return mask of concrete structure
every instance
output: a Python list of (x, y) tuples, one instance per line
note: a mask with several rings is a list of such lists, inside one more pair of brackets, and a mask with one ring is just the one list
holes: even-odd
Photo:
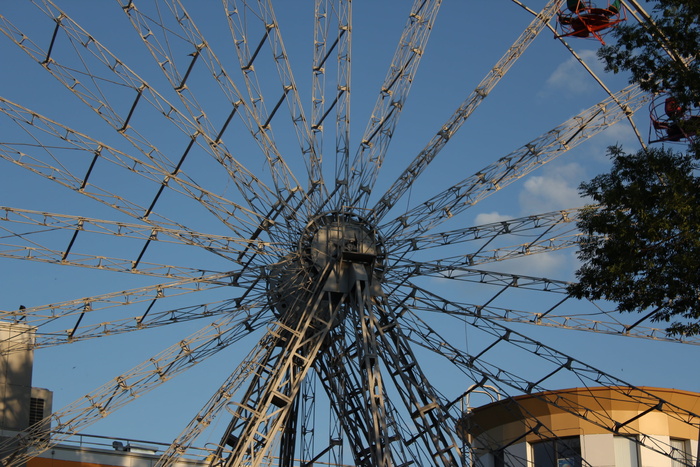
[[(30, 459), (27, 463), (27, 467), (154, 467), (162, 454), (169, 445), (144, 441), (121, 439), (87, 435), (79, 435), (71, 438), (68, 442), (57, 445), (37, 457)], [(188, 458), (180, 458), (173, 467), (201, 467), (209, 464), (205, 462), (207, 451), (202, 450), (199, 457), (190, 454)]]
[[(0, 322), (0, 444), (13, 437), (30, 426), (42, 420), (52, 413), (52, 392), (46, 389), (32, 387), (33, 351), (30, 346), (34, 340), (34, 328), (20, 323), (14, 323)], [(0, 451), (0, 457), (4, 457), (6, 453)]]
[[(46, 419), (52, 412), (53, 393), (46, 389), (32, 387), (33, 353), (31, 345), (34, 341), (35, 328), (20, 323), (0, 322), (0, 446), (9, 443), (0, 454), (2, 459), (17, 447), (11, 441), (14, 437), (36, 423)], [(127, 467), (150, 467), (156, 464), (159, 457), (169, 445), (123, 439), (116, 439), (97, 436), (79, 435), (62, 444), (54, 447), (27, 462), (27, 467), (91, 467), (104, 466)], [(199, 457), (185, 458), (177, 463), (176, 467), (192, 467), (203, 464), (208, 451), (202, 450)]]
[[(465, 440), (471, 442), (475, 450), (475, 465), (486, 467), (515, 466), (539, 467), (589, 466), (596, 467), (672, 467), (695, 464), (698, 451), (698, 430), (689, 424), (675, 419), (662, 411), (649, 411), (622, 397), (613, 388), (580, 388), (514, 397), (473, 409), (460, 422), (460, 431)], [(686, 391), (656, 388), (640, 388), (674, 405), (700, 414), (700, 394)], [(575, 400), (588, 409), (584, 419), (544, 401), (545, 397), (551, 399), (563, 394), (568, 400)], [(596, 424), (590, 421), (608, 419), (630, 421), (614, 433), (604, 427), (605, 423)], [(656, 447), (653, 451), (634, 441), (637, 433), (645, 433), (644, 445)], [(673, 458), (660, 454), (657, 450), (672, 451)]]

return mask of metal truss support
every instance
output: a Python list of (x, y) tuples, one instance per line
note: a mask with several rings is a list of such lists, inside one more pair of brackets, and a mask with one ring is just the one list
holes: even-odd
[(284, 430), (284, 422), (289, 421), (302, 381), (312, 365), (328, 333), (336, 323), (338, 311), (346, 300), (344, 296), (338, 299), (330, 292), (324, 292), (325, 284), (334, 266), (335, 262), (329, 262), (316, 283), (312, 293), (299, 296), (292, 307), (278, 323), (275, 330), (261, 345), (275, 349), (270, 357), (256, 364), (251, 382), (242, 398), (230, 406), (233, 418), (225, 432), (212, 465), (236, 466), (245, 464), (255, 466), (261, 463), (273, 445), (279, 432)]
[(418, 430), (415, 436), (423, 438), (425, 445), (431, 447), (430, 456), (434, 465), (455, 466), (461, 458), (460, 448), (451, 428), (456, 425), (456, 421), (447, 410), (448, 403), (441, 399), (423, 373), (400, 327), (395, 314), (384, 305), (378, 305), (378, 316), (373, 323), (380, 337), (380, 348), (383, 355), (383, 360), (389, 369), (390, 374)]
[(369, 454), (369, 429), (366, 416), (364, 416), (363, 385), (359, 378), (359, 365), (357, 344), (353, 338), (351, 342), (346, 342), (345, 327), (338, 327), (330, 333), (324, 344), (324, 351), (314, 363), (314, 367), (331, 402), (331, 406), (349, 442), (356, 466), (368, 467), (372, 466)]
[[(366, 402), (367, 383), (361, 368), (360, 352), (360, 344), (354, 337), (360, 325), (358, 321), (359, 316), (352, 315), (348, 317), (354, 329), (346, 333), (353, 336), (346, 341), (345, 329), (334, 329), (324, 346), (324, 351), (315, 362), (315, 368), (330, 400), (333, 411), (352, 450), (355, 466), (370, 467), (375, 465), (372, 458), (372, 424), (373, 416), (368, 410)], [(386, 456), (390, 456), (391, 465), (408, 465), (412, 460), (421, 459), (421, 453), (416, 449), (414, 437), (401, 432), (396, 418), (397, 412), (385, 394), (383, 404), (386, 416), (385, 424), (388, 431), (386, 437), (390, 444), (383, 446)], [(330, 444), (340, 446), (342, 442), (341, 432), (337, 431), (331, 436)], [(409, 457), (407, 450), (411, 450)]]
[(357, 334), (360, 368), (364, 383), (364, 395), (365, 413), (369, 414), (368, 425), (370, 438), (368, 447), (371, 464), (375, 466), (388, 467), (392, 465), (389, 444), (388, 428), (386, 422), (387, 418), (384, 400), (384, 387), (379, 362), (380, 358), (377, 339), (374, 315), (372, 309), (371, 299), (367, 290), (362, 290), (362, 284), (358, 282), (355, 287), (356, 299), (356, 312), (358, 320)]

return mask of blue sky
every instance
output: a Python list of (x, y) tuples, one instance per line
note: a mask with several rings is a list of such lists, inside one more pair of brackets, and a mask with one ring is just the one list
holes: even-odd
[[(518, 148), (607, 96), (549, 31), (545, 30), (471, 117), (395, 209), (412, 207)], [(532, 19), (531, 15), (508, 0), (473, 2), (444, 2), (371, 199), (376, 201), (505, 52)], [(632, 151), (640, 146), (629, 126), (624, 121), (483, 201), (444, 225), (446, 229), (478, 225), (584, 205), (576, 187), (609, 167), (604, 148), (617, 143)], [(54, 408), (62, 407), (204, 325), (199, 321), (41, 350), (35, 353), (34, 385), (55, 390)], [(700, 383), (689, 362), (698, 360), (696, 346), (520, 325), (515, 329), (636, 385), (665, 386), (700, 391)], [(91, 433), (161, 441), (173, 439), (256, 341), (253, 335), (86, 430)], [(358, 144), (395, 49), (410, 6), (409, 1), (389, 0), (378, 2), (355, 2), (352, 51), (351, 154)], [(3, 35), (0, 39), (0, 95), (127, 153), (134, 149)], [(31, 307), (153, 284), (163, 279), (10, 259), (4, 264), (0, 308), (10, 311), (21, 305)], [(67, 13), (168, 99), (176, 99), (116, 3), (76, 0), (60, 3)], [(0, 172), (0, 205), (120, 221), (134, 220), (3, 160)], [(311, 114), (310, 70), (313, 13), (312, 2), (276, 4), (278, 19), (307, 117)], [(573, 248), (488, 266), (500, 271), (571, 281), (577, 264)], [(216, 2), (183, 1), (220, 60), (233, 66), (234, 52)], [(202, 232), (226, 235), (229, 230), (192, 202), (169, 193), (155, 210)], [(149, 249), (148, 261), (227, 271), (230, 263), (189, 247), (158, 244)], [(53, 23), (27, 2), (3, 2), (0, 12), (45, 48), (53, 31)], [(99, 166), (92, 179), (98, 186), (148, 205), (156, 185)], [(198, 153), (183, 168), (188, 175), (221, 196), (236, 199), (236, 190), (221, 168)], [(183, 135), (150, 115), (138, 116), (134, 123), (160, 150), (175, 160), (183, 152)], [(250, 171), (268, 181), (264, 163), (239, 121), (224, 139)], [(133, 257), (142, 242), (85, 235), (81, 237), (80, 251), (88, 254)], [(497, 291), (441, 279), (429, 279), (435, 291), (463, 301), (485, 301)], [(288, 123), (279, 123), (275, 138), (296, 177), (305, 182), (297, 141)], [(574, 38), (568, 42), (615, 91), (627, 85), (625, 76), (605, 75), (595, 56), (599, 42)], [(198, 85), (205, 75), (194, 75), (190, 84), (215, 122), (228, 113), (213, 90)], [(464, 375), (453, 376), (450, 369), (427, 356), (427, 366), (436, 367), (438, 387), (453, 395), (471, 382)], [(257, 71), (262, 77), (268, 108), (277, 101), (277, 83), (270, 60)], [(549, 300), (534, 293), (514, 296), (502, 304), (536, 312)], [(332, 183), (334, 161), (333, 134), (328, 132), (324, 148), (324, 177)], [(468, 347), (476, 332), (461, 324), (448, 328), (454, 343)], [(0, 127), (0, 141), (17, 142), (22, 136), (5, 116)], [(519, 365), (521, 355), (500, 351), (492, 363), (506, 367)], [(634, 117), (645, 140), (649, 129), (646, 106)], [(66, 232), (48, 238), (58, 248), (66, 243)], [(201, 303), (198, 296), (179, 297), (178, 305)], [(571, 315), (592, 312), (572, 303)], [(546, 2), (531, 0), (526, 5), (538, 11)], [(575, 378), (557, 381), (562, 387), (578, 385)], [(460, 246), (437, 255), (464, 254)], [(273, 123), (290, 119), (285, 108)], [(216, 291), (210, 300), (226, 298), (226, 291)], [(100, 317), (104, 320), (116, 319), (120, 311)], [(69, 167), (73, 162), (68, 154), (61, 162)], [(127, 106), (126, 97), (114, 106)]]

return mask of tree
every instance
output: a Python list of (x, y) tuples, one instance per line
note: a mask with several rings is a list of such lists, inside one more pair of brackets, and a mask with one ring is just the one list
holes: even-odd
[(597, 176), (591, 181), (581, 185), (581, 193), (590, 197), (599, 205), (585, 208), (578, 225), (584, 235), (578, 255), (584, 264), (577, 272), (578, 283), (571, 285), (568, 291), (577, 298), (606, 299), (616, 302), (620, 312), (641, 312), (652, 308), (652, 321), (673, 321), (667, 331), (676, 335), (700, 334), (700, 179), (694, 175), (699, 165), (691, 156), (665, 149), (642, 150), (635, 154), (624, 154), (618, 146), (608, 150), (614, 164), (610, 173)]
[[(581, 193), (592, 198), (598, 204), (586, 207), (578, 224), (584, 235), (578, 255), (583, 264), (576, 273), (579, 282), (570, 286), (569, 291), (576, 298), (606, 299), (616, 302), (619, 312), (646, 312), (651, 320), (671, 323), (666, 331), (672, 335), (700, 335), (700, 178), (698, 174), (700, 153), (698, 141), (689, 141), (687, 153), (655, 148), (644, 149), (634, 154), (625, 154), (620, 147), (609, 148), (609, 155), (613, 162), (611, 171), (581, 185)], [(631, 76), (630, 81), (653, 93), (668, 92), (685, 108), (700, 106), (700, 67), (695, 57), (700, 49), (700, 0), (653, 0), (654, 22), (628, 23), (615, 29), (616, 44), (601, 48), (599, 54), (610, 72), (628, 71)]]
[(607, 71), (617, 72), (626, 71), (631, 73), (630, 82), (637, 83), (645, 90), (654, 93), (665, 91), (673, 95), (684, 106), (700, 106), (700, 64), (694, 59), (700, 49), (700, 3), (696, 0), (655, 0), (653, 9), (654, 23), (645, 22), (641, 24), (629, 22), (618, 26), (612, 31), (617, 40), (615, 44), (603, 47), (598, 52), (599, 57), (603, 59)]

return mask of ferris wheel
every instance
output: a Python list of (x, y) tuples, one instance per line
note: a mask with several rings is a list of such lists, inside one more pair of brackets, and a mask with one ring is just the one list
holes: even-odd
[[(16, 466), (157, 390), (198, 405), (157, 465), (171, 465), (195, 446), (206, 446), (209, 465), (311, 465), (322, 458), (335, 465), (475, 465), (475, 453), (457, 429), (467, 401), (485, 393), (500, 400), (566, 387), (609, 387), (614, 395), (698, 428), (698, 415), (654, 396), (626, 381), (623, 374), (588, 363), (589, 347), (572, 354), (569, 342), (602, 337), (621, 347), (642, 341), (646, 353), (664, 344), (695, 352), (698, 340), (672, 338), (643, 318), (614, 314), (614, 304), (577, 301), (567, 294), (567, 280), (528, 273), (528, 259), (576, 248), (578, 206), (475, 224), (470, 213), (496, 198), (512, 203), (518, 182), (620, 124), (637, 134), (634, 112), (647, 107), (651, 97), (634, 85), (610, 89), (575, 47), (587, 33), (556, 31), (565, 0), (538, 2), (502, 1), (489, 20), (500, 27), (522, 24), (516, 35), (495, 31), (493, 38), (471, 37), (468, 46), (441, 35), (441, 1), (389, 2), (374, 15), (348, 0), (316, 0), (313, 6), (289, 2), (226, 0), (220, 2), (120, 0), (110, 3), (34, 0), (0, 6), (3, 45), (29, 72), (2, 74), (0, 147), (4, 176), (0, 251), (19, 291), (7, 289), (2, 320), (31, 326), (36, 334), (30, 348), (48, 355), (73, 346), (86, 361), (115, 352), (99, 350), (118, 339), (126, 355), (157, 344), (163, 349), (94, 389), (52, 414), (50, 437), (42, 423), (18, 437), (21, 448), (4, 460)], [(475, 142), (480, 135), (462, 136), (502, 86), (517, 86), (518, 65), (541, 61), (527, 53), (539, 44), (575, 61), (602, 98), (585, 107), (559, 109), (562, 119), (502, 154), (465, 158), (489, 145), (494, 149), (552, 115), (515, 100), (475, 125), (486, 143)], [(486, 39), (505, 44), (477, 80), (473, 69), (463, 74), (460, 47), (477, 53)], [(592, 407), (563, 395), (553, 403), (612, 433), (627, 421), (591, 416)], [(672, 458), (672, 449), (638, 431), (634, 442)], [(413, 106), (411, 91), (427, 83), (430, 97)], [(453, 33), (469, 37), (469, 28), (457, 29), (447, 5), (442, 5)], [(184, 377), (210, 366), (187, 384), (187, 392), (176, 392)], [(454, 74), (461, 83), (442, 92), (440, 82)], [(567, 13), (568, 27), (594, 6)], [(608, 25), (597, 22), (594, 37), (600, 37)], [(168, 343), (148, 336), (178, 336)], [(56, 288), (43, 280), (56, 275)], [(60, 296), (40, 302), (49, 291)], [(216, 385), (206, 393), (191, 389)]]

